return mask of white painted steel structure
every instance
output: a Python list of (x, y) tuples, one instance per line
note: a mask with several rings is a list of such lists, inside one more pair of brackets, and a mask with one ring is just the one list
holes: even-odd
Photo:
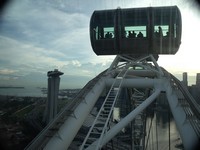
[(80, 104), (79, 104), (73, 112), (73, 115), (69, 116), (68, 118), (63, 124), (58, 131), (47, 144), (44, 149), (48, 150), (52, 149), (66, 149), (66, 147), (68, 147), (80, 128), (86, 118), (90, 112), (94, 105), (96, 101), (100, 95), (103, 90), (104, 86), (105, 88), (105, 82), (104, 84), (103, 80), (99, 80), (92, 89), (90, 93), (89, 92)]
[[(199, 112), (200, 108), (191, 97), (189, 93), (179, 81), (169, 73), (160, 67), (158, 65), (152, 55), (148, 55), (140, 58), (133, 58), (129, 56), (117, 56), (107, 71), (102, 73), (87, 84), (85, 88), (83, 88), (82, 93), (87, 93), (81, 95), (77, 101), (72, 103), (73, 105), (64, 109), (53, 122), (47, 127), (43, 133), (30, 144), (26, 149), (46, 149), (51, 150), (58, 149), (62, 150), (67, 149), (73, 149), (73, 139), (76, 137), (79, 130), (87, 118), (99, 97), (106, 94), (106, 89), (112, 89), (113, 85), (118, 88), (137, 88), (150, 89), (151, 92), (145, 100), (122, 119), (117, 123), (115, 123), (111, 126), (107, 126), (111, 116), (105, 118), (104, 127), (101, 131), (101, 135), (85, 147), (80, 145), (85, 145), (85, 142), (81, 143), (78, 143), (76, 148), (85, 149), (100, 149), (120, 132), (125, 127), (132, 121), (134, 120), (136, 116), (148, 107), (158, 97), (161, 92), (166, 94), (169, 105), (177, 126), (185, 149), (188, 150), (192, 149), (194, 145), (198, 141), (200, 134), (200, 127)], [(62, 121), (63, 122), (47, 141), (45, 136), (48, 135), (49, 131), (56, 126), (55, 124)], [(101, 110), (106, 107), (102, 107), (97, 115), (96, 120), (98, 120)], [(91, 132), (96, 123), (91, 124)], [(122, 75), (119, 73), (123, 71), (127, 72)], [(59, 117), (64, 115), (66, 119)], [(90, 133), (88, 133), (88, 136), (83, 138), (87, 139)], [(41, 144), (44, 140), (46, 144)], [(69, 112), (66, 116), (65, 112)], [(109, 92), (106, 96), (109, 97)], [(111, 111), (114, 109), (110, 107)]]

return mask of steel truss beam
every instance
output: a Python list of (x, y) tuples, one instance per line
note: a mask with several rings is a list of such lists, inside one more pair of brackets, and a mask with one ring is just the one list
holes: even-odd
[[(142, 103), (136, 108), (131, 112), (124, 118), (118, 123), (108, 131), (102, 139), (101, 146), (105, 145), (108, 142), (115, 136), (125, 127), (140, 113), (148, 106), (158, 97), (160, 93), (160, 89), (158, 88), (156, 89), (155, 89), (154, 93), (149, 97)], [(92, 145), (87, 148), (87, 150), (92, 150), (94, 149), (93, 145), (95, 145), (100, 141), (97, 141), (99, 140), (95, 141)]]
[(72, 116), (69, 116), (69, 117), (63, 124), (58, 131), (50, 140), (47, 144), (44, 149), (47, 150), (54, 150), (56, 149), (63, 150), (68, 148), (75, 136), (93, 107), (95, 103), (105, 87), (105, 83), (103, 79), (102, 79), (98, 81), (92, 89), (90, 93), (89, 93), (84, 97), (82, 102), (78, 105), (74, 111)]
[[(93, 107), (94, 107), (95, 103), (101, 94), (104, 89), (111, 86), (115, 82), (115, 78), (119, 72), (125, 68), (129, 70), (126, 77), (125, 76), (121, 85), (122, 87), (141, 88), (151, 88), (154, 92), (148, 98), (133, 110), (124, 118), (109, 130), (101, 139), (100, 143), (100, 147), (102, 147), (109, 141), (129, 123), (141, 112), (155, 100), (159, 95), (161, 91), (166, 92), (167, 98), (173, 115), (184, 145), (184, 148), (187, 150), (191, 149), (193, 142), (199, 140), (192, 126), (188, 120), (183, 109), (179, 103), (178, 98), (172, 87), (171, 78), (163, 73), (163, 71), (158, 65), (152, 55), (148, 55), (140, 58), (132, 58), (129, 56), (117, 56), (112, 64), (105, 74), (100, 77), (100, 79), (94, 86), (89, 93), (85, 96), (80, 104), (75, 108), (73, 112), (73, 116), (69, 116), (68, 118), (59, 129), (57, 133), (51, 138), (47, 144), (44, 149), (52, 150), (57, 149), (68, 149), (68, 148), (85, 120)], [(135, 70), (133, 69), (136, 65), (144, 69), (142, 70)], [(99, 142), (98, 138), (88, 149), (93, 149), (92, 145), (97, 145), (95, 144)], [(117, 81), (116, 85), (121, 83)], [(130, 68), (132, 67), (132, 71)], [(145, 75), (143, 74), (148, 73)]]
[[(195, 143), (198, 143), (199, 138), (198, 137), (194, 129), (189, 121), (187, 121), (187, 118), (182, 106), (178, 103), (178, 98), (174, 92), (172, 86), (170, 82), (170, 78), (165, 76), (162, 70), (158, 65), (156, 61), (153, 59), (152, 55), (149, 56), (153, 62), (155, 67), (151, 68), (149, 65), (145, 66), (145, 64), (141, 64), (141, 61), (145, 61), (148, 57), (148, 56), (145, 57), (134, 61), (121, 56), (120, 58), (121, 58), (130, 62), (126, 62), (131, 66), (132, 65), (137, 65), (146, 69), (147, 70), (153, 71), (157, 73), (157, 79), (141, 78), (124, 79), (123, 84), (122, 82), (122, 87), (132, 87), (143, 88), (147, 88), (151, 87), (156, 91), (140, 105), (136, 108), (118, 123), (107, 132), (102, 139), (101, 143), (101, 147), (111, 140), (114, 136), (115, 136), (134, 119), (136, 115), (143, 111), (146, 107), (150, 105), (152, 101), (154, 101), (161, 91), (167, 92), (166, 93), (168, 102), (175, 120), (175, 122), (178, 128), (185, 149), (188, 150), (192, 149)], [(106, 85), (109, 86), (115, 81), (111, 77), (106, 80)], [(86, 149), (89, 150), (93, 149), (97, 142), (99, 143), (99, 141), (97, 140)]]

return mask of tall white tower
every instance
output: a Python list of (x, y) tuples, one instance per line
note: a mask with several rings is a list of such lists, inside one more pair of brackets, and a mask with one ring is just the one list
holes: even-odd
[(47, 73), (48, 79), (48, 93), (47, 98), (45, 111), (44, 116), (44, 120), (47, 124), (56, 116), (57, 112), (58, 100), (58, 95), (59, 89), (60, 77), (58, 76), (63, 75), (63, 73), (59, 71), (56, 68), (54, 71), (50, 71)]

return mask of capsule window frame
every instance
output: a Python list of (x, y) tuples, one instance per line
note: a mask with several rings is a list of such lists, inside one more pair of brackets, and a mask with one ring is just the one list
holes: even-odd
[[(114, 39), (115, 37), (115, 31), (114, 27), (103, 27), (103, 31), (104, 37), (103, 39)], [(108, 37), (106, 37), (107, 35), (106, 36), (107, 32), (109, 34)], [(110, 36), (111, 36), (111, 37), (110, 38)]]
[[(143, 26), (139, 25), (141, 26), (137, 25), (139, 26), (125, 26), (124, 29), (125, 33), (126, 31), (126, 36), (125, 34), (124, 38), (140, 38), (142, 37), (138, 37), (138, 34), (141, 32), (143, 36), (142, 38), (147, 38), (147, 26), (141, 25)], [(133, 32), (133, 30), (136, 35), (131, 37), (129, 37), (128, 33), (129, 31)]]
[[(162, 37), (167, 37), (167, 31), (169, 34), (169, 29), (170, 29), (169, 25), (165, 25), (161, 24), (163, 25), (154, 25), (154, 29), (153, 27), (154, 31), (154, 34), (156, 38), (156, 33), (159, 33), (159, 27), (161, 27), (162, 31)], [(168, 36), (169, 36), (169, 35), (168, 34)]]
[[(101, 27), (103, 26), (99, 27), (101, 26), (97, 26), (93, 28), (94, 40), (98, 41), (98, 40), (113, 39), (115, 38), (115, 34), (114, 27)], [(112, 36), (110, 37), (106, 37), (106, 33), (109, 33), (107, 32), (111, 33)]]

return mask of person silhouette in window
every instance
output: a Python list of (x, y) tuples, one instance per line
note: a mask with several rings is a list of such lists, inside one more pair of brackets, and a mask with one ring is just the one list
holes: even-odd
[(140, 38), (144, 37), (142, 33), (140, 31), (137, 36), (139, 38)]
[(110, 33), (108, 31), (105, 35), (105, 38), (109, 38), (110, 37)]
[(136, 34), (134, 30), (132, 34), (133, 36), (134, 39), (136, 36)]
[(132, 31), (128, 31), (129, 34), (128, 35), (129, 38), (135, 38), (136, 37), (136, 33), (134, 31), (130, 32)]
[(110, 31), (109, 36), (109, 38), (113, 38), (113, 35)]
[(165, 37), (169, 37), (169, 32), (166, 32), (166, 33)]
[(158, 28), (159, 32), (158, 30), (159, 37), (163, 37), (163, 32), (161, 27), (159, 26)]
[(128, 38), (131, 38), (132, 36), (132, 35), (131, 31), (128, 31)]

